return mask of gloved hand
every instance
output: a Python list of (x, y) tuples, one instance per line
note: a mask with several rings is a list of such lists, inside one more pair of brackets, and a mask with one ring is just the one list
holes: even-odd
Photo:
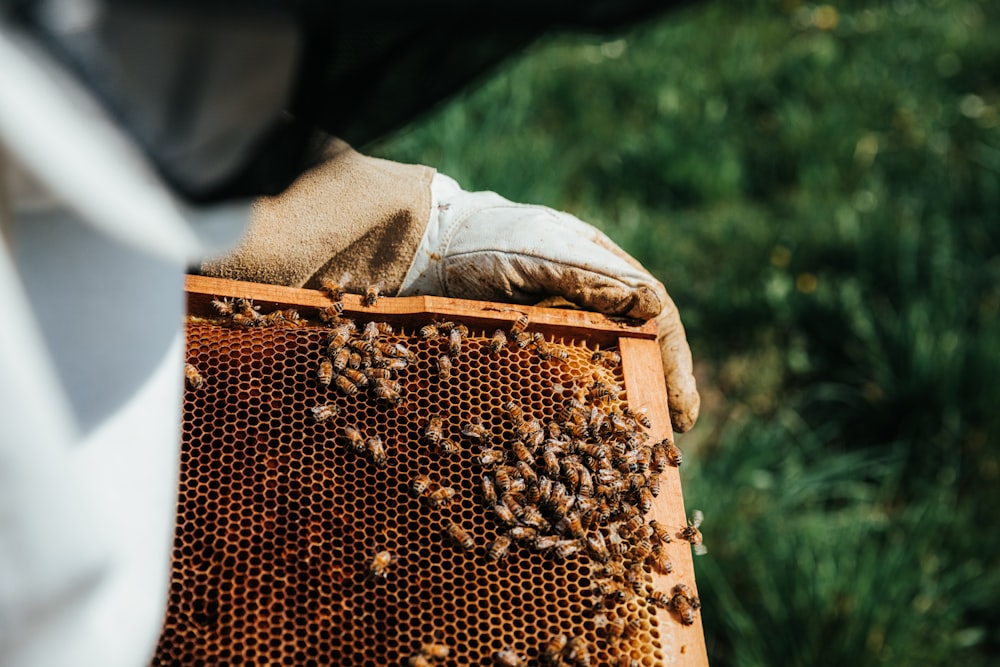
[(608, 314), (644, 319), (656, 318), (673, 428), (680, 433), (691, 429), (697, 418), (700, 402), (692, 372), (691, 356), (677, 310), (662, 284), (604, 234), (572, 216), (545, 207), (514, 204), (491, 192), (465, 192), (451, 179), (424, 167), (404, 165), (361, 155), (342, 142), (334, 142), (323, 160), (279, 196), (256, 200), (249, 231), (240, 246), (226, 256), (207, 261), (200, 268), (205, 275), (317, 289), (325, 277), (339, 282), (344, 273), (350, 273), (349, 291), (360, 292), (370, 284), (379, 283), (384, 294), (412, 295), (423, 294), (530, 304), (558, 295), (584, 308)]
[(677, 309), (662, 284), (600, 231), (571, 215), (545, 207), (512, 203), (494, 192), (464, 192), (455, 181), (438, 173), (432, 180), (432, 213), (420, 246), (400, 288), (399, 295), (429, 294), (481, 300), (531, 304), (549, 296), (558, 295), (581, 307), (610, 315), (644, 319), (656, 318), (660, 331), (658, 339), (668, 391), (670, 413), (674, 430), (684, 432), (691, 428), (697, 419), (700, 402), (692, 372), (692, 359)]

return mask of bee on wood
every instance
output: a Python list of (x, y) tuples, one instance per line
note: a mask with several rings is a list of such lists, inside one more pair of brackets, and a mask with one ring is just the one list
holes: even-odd
[(499, 535), (489, 546), (487, 552), (488, 559), (494, 561), (498, 561), (505, 558), (512, 544), (512, 539), (506, 535)]
[(612, 350), (603, 351), (599, 350), (593, 353), (590, 360), (594, 363), (600, 363), (609, 367), (615, 367), (621, 365), (621, 358), (619, 354)]
[(437, 365), (438, 377), (440, 381), (445, 382), (449, 380), (451, 376), (452, 366), (452, 360), (448, 355), (442, 354), (437, 358)]
[(339, 414), (340, 408), (334, 404), (314, 405), (310, 410), (311, 416), (314, 422), (321, 423), (330, 419)]
[(188, 388), (194, 390), (200, 389), (204, 384), (204, 378), (193, 364), (186, 363), (184, 369), (185, 383)]
[(494, 332), (488, 344), (489, 353), (494, 356), (498, 354), (500, 350), (505, 348), (507, 344), (507, 337), (503, 330), (497, 328)]
[(474, 548), (475, 544), (473, 538), (462, 527), (450, 521), (444, 533), (458, 546), (464, 551), (468, 551)]
[(562, 662), (560, 657), (567, 644), (568, 639), (565, 634), (560, 634), (550, 637), (543, 646), (540, 656), (541, 663), (546, 666), (555, 667)]
[(678, 616), (682, 624), (686, 625), (690, 625), (694, 623), (696, 610), (700, 607), (700, 602), (697, 597), (691, 595), (690, 589), (684, 584), (680, 583), (675, 586), (672, 590), (672, 595), (669, 605), (670, 610)]
[(324, 358), (319, 363), (317, 371), (317, 379), (320, 385), (327, 387), (329, 386), (333, 378), (334, 371), (332, 363), (329, 359)]
[(694, 548), (695, 554), (702, 555), (708, 551), (703, 544), (703, 537), (699, 528), (704, 519), (703, 513), (699, 510), (694, 510), (692, 517), (687, 526), (683, 528), (680, 534), (681, 539), (687, 540)]
[(377, 553), (369, 564), (367, 569), (369, 578), (386, 578), (389, 566), (396, 561), (398, 557), (391, 551), (385, 550)]
[(381, 286), (378, 282), (374, 284), (370, 285), (365, 289), (364, 302), (367, 307), (375, 307), (380, 296)]
[(365, 442), (365, 448), (372, 462), (379, 467), (384, 467), (386, 463), (387, 458), (381, 437), (375, 436), (368, 438)]
[(514, 321), (510, 329), (511, 333), (515, 335), (524, 333), (529, 323), (529, 319), (527, 315), (522, 314)]
[(577, 636), (570, 640), (566, 648), (565, 654), (567, 661), (579, 667), (590, 667), (591, 660), (587, 646), (583, 636)]
[(365, 450), (365, 442), (364, 438), (359, 430), (351, 426), (345, 426), (343, 429), (343, 433), (349, 447), (356, 453), (363, 453)]
[(353, 383), (345, 375), (336, 375), (334, 379), (334, 383), (338, 389), (346, 396), (355, 396), (358, 392), (358, 386)]
[(662, 574), (668, 574), (672, 572), (673, 568), (672, 563), (666, 550), (660, 543), (653, 546), (651, 555), (647, 558), (647, 562), (658, 572)]
[(495, 652), (493, 655), (493, 662), (498, 667), (527, 667), (526, 661), (511, 648), (508, 646), (503, 649)]
[(427, 443), (433, 446), (436, 446), (443, 436), (443, 418), (439, 415), (435, 414), (430, 417), (424, 433), (424, 438)]
[(440, 507), (449, 504), (457, 494), (454, 488), (448, 487), (441, 487), (426, 495), (428, 503), (433, 507)]
[(320, 278), (320, 290), (332, 301), (337, 302), (342, 301), (346, 288), (346, 284), (351, 281), (351, 272), (344, 272), (338, 282), (328, 277)]
[(432, 482), (429, 476), (421, 475), (412, 480), (410, 484), (410, 489), (412, 494), (418, 497), (422, 497), (427, 494), (431, 486)]
[(457, 328), (453, 328), (449, 333), (449, 353), (451, 357), (456, 358), (461, 355), (463, 337), (461, 331)]
[(401, 403), (403, 399), (401, 395), (401, 385), (397, 382), (379, 378), (373, 380), (372, 392), (376, 398), (390, 403), (397, 404)]

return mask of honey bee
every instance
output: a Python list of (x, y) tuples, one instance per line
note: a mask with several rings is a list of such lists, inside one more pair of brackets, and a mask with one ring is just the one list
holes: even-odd
[(511, 333), (516, 335), (523, 333), (526, 329), (529, 323), (529, 319), (527, 315), (522, 314), (515, 320), (511, 327)]
[(678, 616), (682, 624), (686, 625), (690, 625), (694, 623), (696, 610), (700, 607), (700, 602), (697, 597), (691, 596), (691, 590), (685, 585), (681, 583), (675, 586), (672, 590), (672, 596), (669, 603), (669, 609)]
[(494, 478), (497, 487), (502, 494), (510, 493), (513, 487), (513, 479), (507, 467), (501, 467), (496, 470), (494, 474)]
[[(620, 655), (617, 663), (617, 667), (641, 667), (641, 664), (639, 660), (632, 658), (630, 654), (626, 653)], [(681, 653), (684, 653), (684, 647), (681, 648)]]
[(549, 525), (547, 520), (535, 506), (524, 506), (523, 516), (519, 517), (521, 522), (525, 525), (540, 530), (546, 529)]
[(314, 405), (310, 410), (312, 418), (316, 423), (322, 423), (339, 414), (340, 409), (337, 405), (333, 404)]
[(386, 463), (387, 458), (383, 444), (382, 439), (376, 435), (367, 439), (365, 443), (365, 448), (373, 463), (380, 467), (384, 467)]
[(458, 452), (459, 448), (455, 442), (449, 438), (442, 438), (437, 445), (437, 451), (442, 454), (450, 456)]
[(527, 667), (527, 664), (523, 658), (508, 646), (503, 649), (495, 652), (493, 655), (493, 662), (498, 667)]
[(220, 299), (216, 298), (210, 301), (211, 306), (221, 315), (228, 316), (234, 314), (233, 304), (232, 300), (225, 298)]
[(329, 359), (324, 358), (320, 362), (317, 371), (317, 377), (319, 384), (325, 387), (329, 386), (332, 380), (334, 371), (332, 363)]
[(509, 494), (503, 494), (500, 499), (500, 504), (506, 506), (517, 519), (521, 519), (525, 513), (525, 507), (519, 503), (515, 497), (508, 493)]
[(516, 426), (523, 423), (524, 420), (523, 415), (523, 409), (514, 401), (512, 400), (505, 403), (502, 408), (503, 412), (510, 422)]
[(430, 477), (425, 475), (421, 475), (411, 481), (410, 489), (414, 496), (423, 497), (429, 490), (432, 483)]
[(557, 559), (562, 560), (568, 559), (579, 552), (582, 548), (580, 542), (577, 540), (561, 540), (555, 545), (554, 553)]
[(627, 417), (634, 419), (638, 424), (647, 429), (652, 429), (652, 424), (647, 414), (648, 408), (644, 407), (634, 411), (627, 407), (623, 409), (623, 414)]
[(408, 667), (432, 667), (431, 661), (421, 653), (419, 654), (415, 654), (410, 656), (408, 660)]
[(519, 349), (523, 349), (527, 347), (532, 341), (532, 337), (526, 333), (520, 332), (516, 333), (512, 331), (512, 338), (515, 344)]
[(546, 428), (548, 433), (549, 439), (554, 442), (558, 442), (562, 440), (562, 436), (563, 436), (561, 428), (558, 423), (554, 421), (551, 421), (546, 424)]
[(609, 367), (614, 367), (621, 364), (621, 356), (616, 352), (611, 350), (603, 351), (599, 350), (592, 353), (591, 361), (595, 363), (600, 363)]
[(625, 602), (627, 598), (626, 592), (618, 585), (610, 582), (598, 581), (595, 585), (593, 592), (594, 597), (600, 600), (608, 600), (616, 604), (621, 604)]
[(687, 526), (683, 528), (680, 534), (681, 539), (687, 540), (694, 548), (695, 554), (702, 555), (708, 551), (703, 544), (703, 537), (699, 528), (704, 519), (703, 513), (699, 510), (694, 510), (692, 517)]
[(434, 446), (440, 441), (443, 436), (443, 420), (441, 416), (435, 414), (430, 417), (424, 435), (424, 437), (428, 444)]
[(588, 551), (595, 559), (601, 562), (607, 562), (610, 558), (610, 552), (607, 547), (606, 542), (603, 536), (599, 531), (591, 535), (587, 535), (586, 540)]
[(595, 459), (603, 459), (607, 458), (607, 449), (604, 445), (593, 443), (583, 442), (579, 442), (573, 447), (577, 452), (591, 457)]
[(575, 512), (569, 512), (557, 524), (556, 529), (564, 535), (571, 535), (577, 539), (582, 539), (585, 534), (582, 524), (581, 517)]
[(545, 471), (548, 476), (554, 477), (558, 476), (561, 468), (556, 448), (548, 448), (543, 451), (543, 462)]
[(609, 618), (606, 614), (601, 614), (595, 617), (595, 626), (599, 629), (603, 629), (603, 633), (605, 637), (619, 637), (623, 635), (625, 631), (625, 625), (621, 618), (616, 615)]
[(601, 564), (594, 569), (594, 576), (600, 578), (620, 578), (624, 577), (625, 570), (624, 567), (620, 561), (610, 560), (609, 562)]
[(387, 578), (387, 574), (389, 566), (396, 561), (398, 557), (391, 551), (385, 550), (377, 553), (369, 564), (367, 569), (369, 578)]
[(204, 385), (204, 378), (193, 364), (186, 363), (184, 367), (184, 373), (186, 386), (190, 389), (194, 390), (199, 389)]
[(645, 588), (645, 576), (641, 562), (634, 562), (626, 571), (626, 581), (636, 595), (641, 595)]
[(360, 431), (352, 426), (345, 426), (343, 429), (343, 433), (349, 447), (356, 453), (363, 453), (365, 450), (365, 441)]
[(533, 528), (525, 526), (514, 526), (509, 530), (508, 535), (514, 540), (521, 542), (533, 542), (538, 536), (537, 530)]
[(350, 359), (351, 352), (347, 347), (338, 348), (335, 353), (331, 355), (331, 362), (333, 370), (340, 372), (346, 368)]
[(325, 323), (336, 323), (340, 318), (343, 312), (343, 303), (338, 302), (331, 306), (324, 306), (317, 309), (317, 314), (320, 320)]
[(493, 508), (497, 519), (499, 522), (508, 526), (513, 526), (518, 523), (518, 519), (507, 505), (501, 501), (496, 503)]
[(486, 428), (481, 418), (477, 416), (473, 416), (462, 428), (461, 433), (464, 436), (477, 441), (484, 446), (488, 445), (492, 439), (492, 434)]
[(378, 283), (367, 286), (364, 297), (364, 302), (367, 307), (375, 307), (380, 296), (381, 287), (379, 283)]
[(630, 544), (630, 556), (638, 561), (639, 560), (643, 560), (652, 554), (653, 548), (652, 542), (646, 538), (632, 537)]
[(349, 368), (345, 368), (341, 374), (349, 379), (351, 383), (360, 388), (364, 388), (369, 385), (369, 381), (366, 375), (362, 371)]
[(385, 368), (367, 368), (363, 370), (364, 375), (371, 381), (378, 380), (392, 380), (393, 376), (393, 372), (389, 369)]
[(328, 354), (331, 354), (343, 347), (349, 342), (353, 331), (349, 325), (343, 325), (336, 328), (327, 338), (325, 343), (327, 348)]
[(591, 661), (588, 649), (583, 636), (577, 636), (570, 640), (566, 649), (566, 657), (567, 661), (579, 667), (590, 667)]
[(449, 503), (453, 500), (457, 493), (454, 488), (448, 487), (441, 487), (426, 495), (429, 504), (433, 507), (440, 507)]
[(609, 534), (608, 538), (609, 548), (612, 554), (623, 556), (629, 551), (631, 545), (621, 537), (614, 525), (608, 527)]
[(350, 272), (344, 272), (338, 282), (328, 277), (320, 278), (320, 288), (331, 301), (338, 302), (342, 300), (346, 290), (345, 286), (350, 281), (352, 276)]
[(448, 355), (443, 354), (438, 357), (437, 362), (438, 377), (440, 381), (447, 381), (451, 378), (452, 360)]
[(450, 521), (445, 531), (447, 536), (458, 546), (464, 551), (468, 551), (474, 548), (475, 544), (473, 538), (462, 527)]
[(494, 561), (498, 561), (506, 557), (512, 543), (512, 539), (506, 535), (499, 535), (489, 546), (487, 552), (488, 559)]
[(379, 378), (375, 378), (373, 382), (372, 392), (376, 398), (390, 403), (397, 404), (401, 403), (403, 399), (401, 395), (401, 385), (397, 382)]
[(450, 649), (447, 645), (434, 643), (429, 644), (424, 644), (420, 652), (425, 656), (429, 658), (441, 659), (446, 658), (450, 655)]
[(665, 444), (667, 459), (670, 465), (678, 468), (682, 463), (683, 457), (682, 452), (673, 442), (668, 440)]
[(494, 332), (488, 344), (488, 350), (491, 355), (497, 355), (501, 349), (505, 348), (508, 342), (505, 333), (500, 329), (494, 330)]
[(485, 507), (490, 508), (494, 506), (497, 502), (497, 496), (495, 486), (492, 479), (488, 475), (484, 475), (481, 479), (482, 498)]
[(650, 512), (652, 508), (653, 499), (653, 495), (651, 491), (648, 487), (639, 488), (639, 503), (638, 505), (641, 513), (646, 514)]
[(651, 555), (647, 558), (647, 562), (658, 572), (662, 574), (668, 574), (672, 572), (673, 568), (672, 563), (666, 550), (660, 543), (653, 546)]
[(559, 535), (537, 535), (533, 544), (535, 551), (544, 552), (554, 548), (562, 541)]
[(430, 324), (431, 325), (426, 325), (420, 328), (419, 331), (420, 336), (426, 339), (434, 338), (439, 336), (440, 334), (436, 325)]
[(345, 375), (335, 375), (334, 382), (337, 388), (344, 394), (348, 396), (352, 396), (358, 394), (358, 386), (353, 383)]
[(484, 466), (489, 466), (502, 463), (504, 462), (506, 456), (504, 450), (494, 449), (487, 449), (480, 454), (479, 459), (480, 464)]
[(385, 361), (384, 366), (387, 370), (398, 371), (405, 369), (408, 365), (408, 361), (404, 358), (393, 358)]
[(461, 331), (457, 328), (453, 328), (449, 333), (449, 354), (453, 357), (457, 357), (461, 354), (462, 346), (462, 336)]
[(522, 441), (514, 441), (511, 445), (513, 453), (518, 460), (533, 466), (535, 462), (534, 457), (528, 447)]
[(529, 464), (523, 461), (518, 461), (514, 464), (517, 470), (525, 481), (529, 489), (537, 486), (539, 482), (537, 475), (533, 467)]
[(540, 657), (542, 665), (554, 667), (560, 664), (561, 660), (560, 656), (567, 644), (568, 640), (565, 634), (559, 634), (549, 638), (545, 643), (541, 652)]
[(665, 526), (654, 519), (651, 519), (648, 524), (653, 531), (653, 535), (658, 542), (662, 544), (670, 543), (672, 539), (669, 529)]

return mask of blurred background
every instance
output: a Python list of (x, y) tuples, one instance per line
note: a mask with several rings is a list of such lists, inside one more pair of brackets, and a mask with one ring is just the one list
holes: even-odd
[(704, 406), (694, 432), (680, 437), (687, 508), (702, 508), (708, 554), (695, 560), (712, 665), (986, 665), (1000, 662), (1000, 347), (1000, 9), (999, 3), (949, 0), (816, 4), (758, 1), (700, 4), (613, 36), (548, 38), (433, 115), (368, 151), (389, 158), (433, 165), (471, 189), (493, 189), (511, 199), (565, 209), (601, 227), (663, 280), (680, 307), (695, 356)]

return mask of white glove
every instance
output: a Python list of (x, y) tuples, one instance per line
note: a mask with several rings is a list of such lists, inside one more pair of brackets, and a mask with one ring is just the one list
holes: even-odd
[(692, 372), (691, 354), (676, 307), (661, 283), (599, 230), (572, 216), (546, 207), (513, 203), (492, 192), (464, 192), (453, 179), (436, 173), (432, 183), (432, 211), (429, 224), (399, 292), (400, 296), (424, 294), (530, 304), (551, 296), (560, 296), (581, 307), (611, 315), (645, 319), (656, 318), (673, 428), (680, 433), (692, 428), (697, 418), (700, 402)]

